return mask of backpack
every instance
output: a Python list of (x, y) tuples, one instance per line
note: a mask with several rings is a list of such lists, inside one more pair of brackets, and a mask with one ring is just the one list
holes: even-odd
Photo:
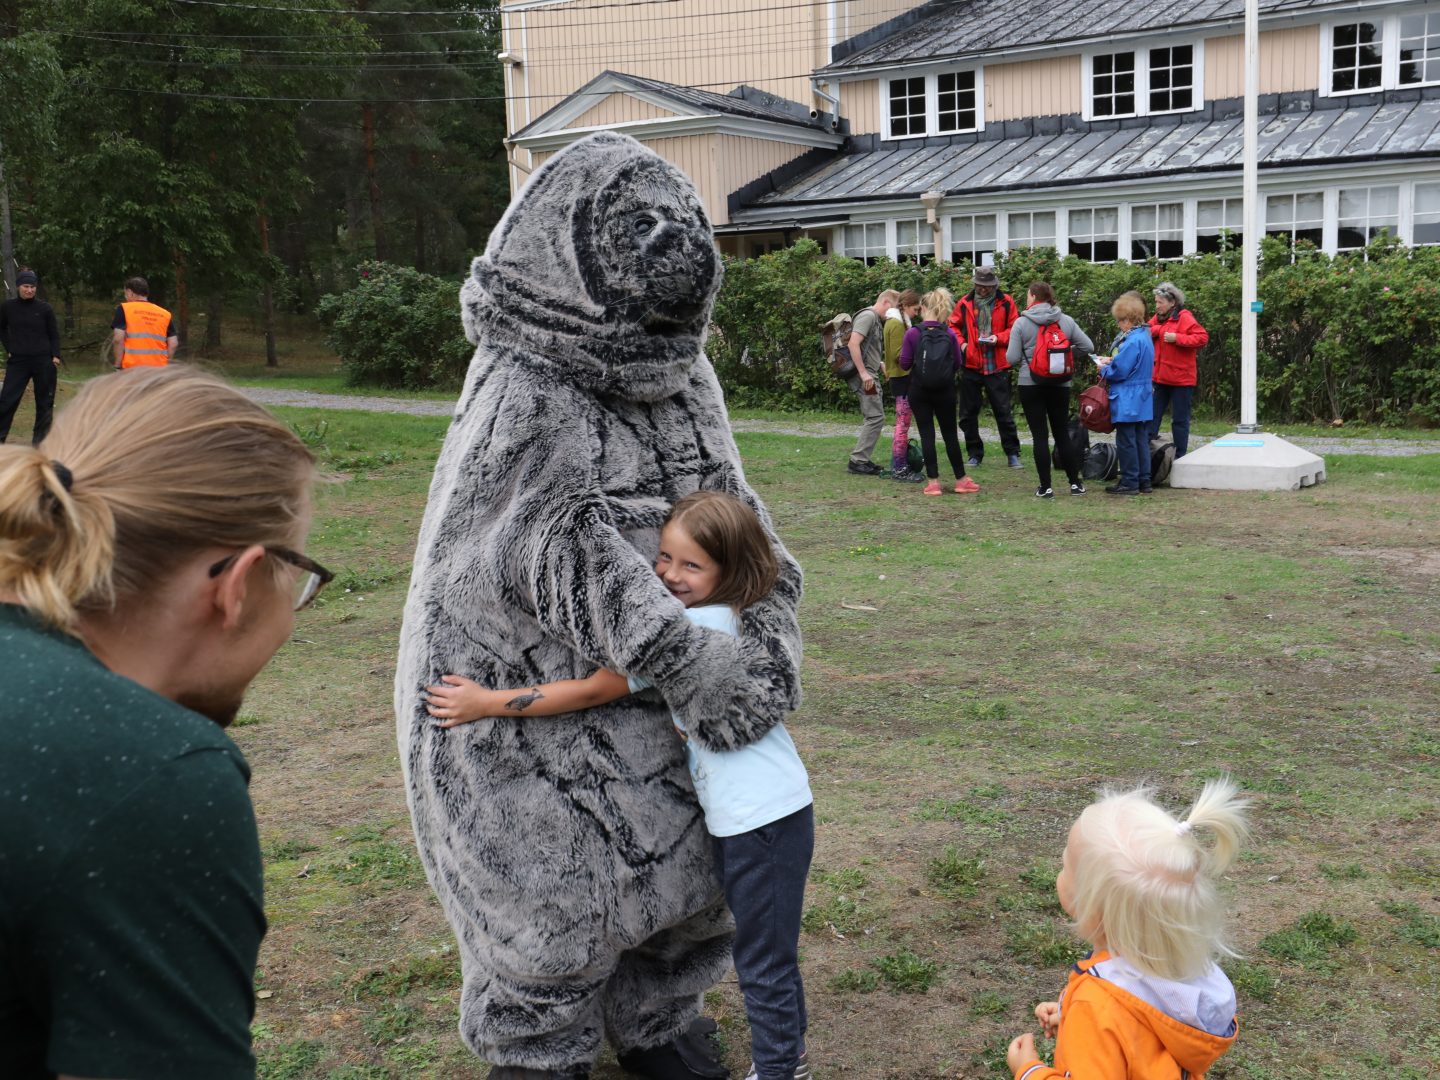
[(955, 373), (955, 341), (949, 329), (943, 325), (938, 327), (924, 327), (921, 331), (919, 346), (912, 369), (916, 384), (925, 390), (941, 390), (953, 384)]
[(857, 374), (848, 346), (848, 342), (852, 331), (853, 321), (850, 316), (841, 314), (821, 326), (821, 341), (822, 351), (828, 362), (832, 373), (842, 380), (848, 380)]
[[(1089, 431), (1081, 423), (1078, 418), (1071, 418), (1068, 425), (1068, 431), (1071, 450), (1082, 467), (1087, 452), (1090, 446)], [(1052, 463), (1054, 468), (1063, 470), (1064, 466), (1060, 459), (1057, 441), (1052, 450)]]
[(1089, 430), (1100, 433), (1108, 433), (1114, 431), (1114, 426), (1111, 422), (1108, 391), (1104, 381), (1087, 388), (1080, 394), (1078, 412), (1080, 422)]
[(1114, 480), (1118, 475), (1118, 455), (1115, 445), (1110, 442), (1097, 442), (1090, 446), (1083, 457), (1082, 476), (1088, 480)]
[(1171, 439), (1162, 436), (1158, 436), (1149, 440), (1151, 459), (1151, 485), (1157, 485), (1167, 482), (1175, 459), (1175, 446)]
[(1073, 375), (1073, 348), (1070, 340), (1061, 327), (1058, 318), (1055, 322), (1037, 326), (1037, 337), (1033, 354), (1029, 364), (1032, 376), (1042, 379), (1059, 379)]

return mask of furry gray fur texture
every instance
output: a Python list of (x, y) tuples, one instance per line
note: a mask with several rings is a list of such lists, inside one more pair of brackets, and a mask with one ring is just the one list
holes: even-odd
[[(459, 943), (464, 968), (460, 1032), (490, 1062), (561, 1071), (593, 1062), (605, 1037), (621, 1052), (661, 1045), (685, 1030), (729, 964), (730, 927), (712, 862), (712, 849), (667, 712), (667, 702), (706, 745), (729, 749), (757, 739), (799, 704), (799, 568), (776, 539), (783, 575), (771, 598), (745, 611), (740, 640), (694, 627), (652, 572), (659, 527), (670, 504), (697, 488), (729, 490), (769, 517), (745, 482), (716, 377), (701, 348), (721, 273), (710, 228), (694, 189), (683, 174), (628, 137), (602, 133), (569, 146), (538, 170), (504, 217), (462, 291), (463, 322), (477, 349), (432, 481), (404, 618), (396, 686), (398, 740), (419, 851)], [(496, 719), (439, 731), (425, 712), (421, 691), (445, 672), (463, 673), (490, 687), (521, 687), (587, 675), (599, 665), (648, 677), (660, 691), (559, 718)]]

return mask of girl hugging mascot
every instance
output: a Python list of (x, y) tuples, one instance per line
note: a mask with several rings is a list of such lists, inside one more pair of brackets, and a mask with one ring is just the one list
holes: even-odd
[[(396, 685), (398, 739), (419, 851), (459, 943), (463, 967), (460, 1033), (493, 1066), (491, 1080), (585, 1079), (606, 1039), (629, 1074), (666, 1080), (726, 1076), (701, 1034), (700, 1001), (730, 965), (730, 929), (711, 846), (669, 710), (706, 746), (725, 751), (757, 740), (799, 704), (799, 568), (770, 531), (782, 574), (770, 598), (746, 609), (740, 639), (693, 625), (651, 569), (667, 507), (696, 489), (729, 491), (769, 517), (745, 481), (714, 371), (701, 350), (721, 271), (709, 224), (694, 188), (678, 170), (628, 137), (602, 132), (559, 152), (537, 171), (502, 220), (462, 291), (463, 324), (477, 351), (434, 474), (406, 605)], [(640, 677), (657, 689), (560, 718), (497, 718), (442, 731), (427, 713), (423, 688), (456, 671), (494, 688), (586, 677), (599, 666)]]

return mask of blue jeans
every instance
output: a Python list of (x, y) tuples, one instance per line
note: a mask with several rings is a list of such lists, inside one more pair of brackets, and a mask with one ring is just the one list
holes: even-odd
[(1154, 397), (1154, 414), (1148, 432), (1153, 439), (1158, 435), (1162, 419), (1167, 408), (1173, 408), (1171, 420), (1171, 430), (1176, 459), (1187, 453), (1194, 386), (1170, 386), (1157, 383), (1153, 385)]
[(1115, 423), (1115, 437), (1120, 475), (1119, 486), (1126, 488), (1147, 488), (1151, 486), (1151, 459), (1149, 445), (1149, 433), (1150, 423), (1145, 421)]
[(808, 1023), (798, 953), (804, 890), (814, 846), (813, 805), (739, 836), (716, 838), (717, 857), (727, 902), (736, 922), (733, 958), (751, 1030), (752, 1056), (760, 1080), (791, 1080), (802, 1052)]

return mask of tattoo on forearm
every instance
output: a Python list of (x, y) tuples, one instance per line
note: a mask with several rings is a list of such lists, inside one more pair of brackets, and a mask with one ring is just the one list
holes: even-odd
[(527, 693), (517, 696), (506, 703), (506, 708), (522, 711), (539, 701), (544, 699), (544, 695), (536, 688)]

